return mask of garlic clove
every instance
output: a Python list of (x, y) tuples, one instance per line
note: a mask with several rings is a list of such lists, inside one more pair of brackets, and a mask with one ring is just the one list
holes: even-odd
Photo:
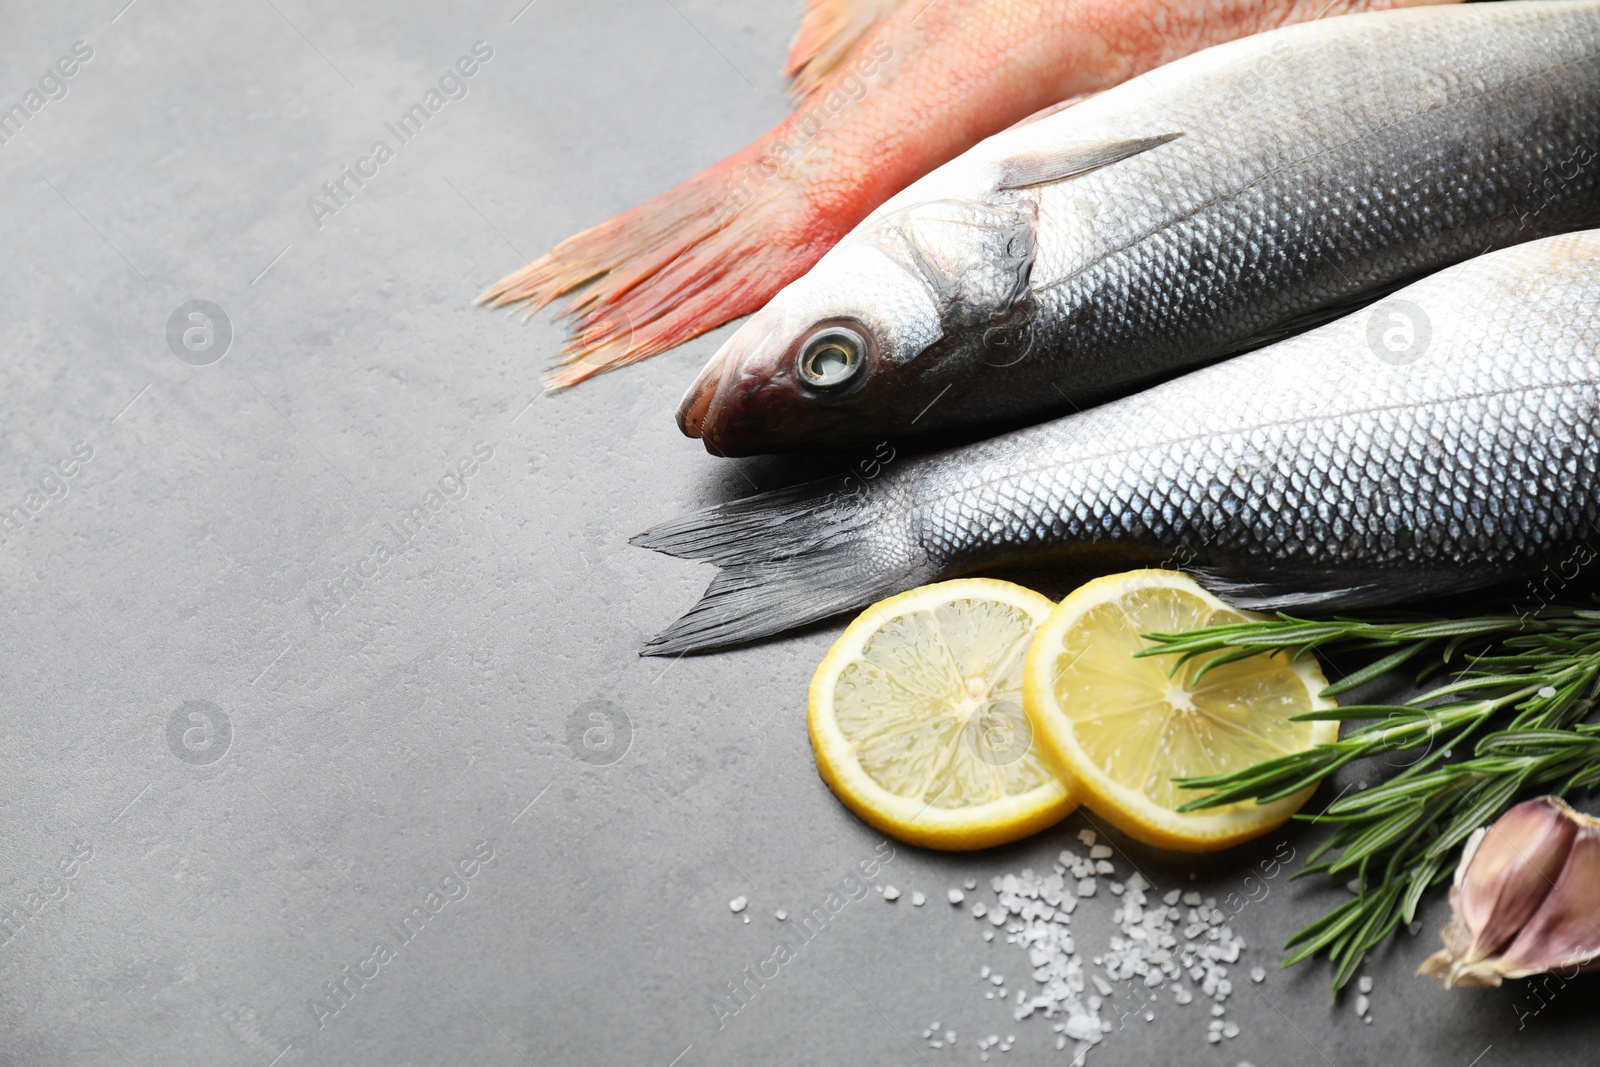
[(1524, 977), (1558, 969), (1600, 967), (1600, 820), (1575, 811), (1559, 798), (1543, 797), (1516, 805), (1490, 826), (1477, 830), (1466, 843), (1450, 893), (1453, 917), (1441, 933), (1445, 948), (1426, 959), (1417, 973), (1443, 978), (1446, 986), (1499, 986), (1505, 977)]
[(1464, 850), (1451, 896), (1456, 908), (1456, 920), (1468, 936), (1468, 944), (1457, 955), (1457, 964), (1470, 964), (1501, 951), (1523, 930), (1557, 882), (1578, 829), (1577, 814), (1559, 798), (1542, 797), (1513, 806), (1492, 825), (1475, 833), (1476, 846)]
[(1589, 819), (1577, 831), (1564, 865), (1538, 909), (1500, 958), (1498, 971), (1505, 977), (1521, 977), (1566, 967), (1580, 967), (1600, 958), (1600, 825)]

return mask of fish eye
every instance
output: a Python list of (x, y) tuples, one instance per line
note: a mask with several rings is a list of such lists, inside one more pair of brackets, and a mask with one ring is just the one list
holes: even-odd
[(845, 326), (833, 325), (815, 333), (802, 344), (798, 360), (798, 370), (802, 378), (812, 385), (825, 388), (839, 386), (855, 378), (865, 366), (868, 346), (865, 337), (856, 330)]

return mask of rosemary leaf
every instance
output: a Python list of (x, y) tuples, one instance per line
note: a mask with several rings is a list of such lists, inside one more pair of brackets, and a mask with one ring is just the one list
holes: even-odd
[(1322, 955), (1332, 963), (1335, 995), (1354, 976), (1366, 954), (1413, 917), (1425, 894), (1450, 879), (1463, 841), (1523, 796), (1600, 787), (1600, 724), (1586, 721), (1600, 699), (1600, 609), (1561, 607), (1530, 615), (1489, 615), (1454, 619), (1418, 617), (1307, 619), (1286, 615), (1181, 633), (1145, 635), (1152, 644), (1137, 656), (1172, 655), (1175, 671), (1197, 661), (1195, 676), (1254, 655), (1304, 656), (1327, 651), (1370, 654), (1373, 659), (1325, 691), (1339, 695), (1410, 665), (1419, 665), (1418, 680), (1436, 678), (1425, 691), (1399, 704), (1359, 704), (1297, 716), (1297, 721), (1345, 721), (1340, 739), (1226, 774), (1177, 779), (1198, 795), (1178, 810), (1193, 811), (1254, 799), (1262, 803), (1297, 793), (1352, 762), (1421, 750), (1413, 760), (1374, 787), (1335, 798), (1324, 810), (1295, 816), (1328, 829), (1291, 878), (1322, 875), (1343, 880), (1354, 870), (1357, 893), (1288, 939), (1285, 967)]

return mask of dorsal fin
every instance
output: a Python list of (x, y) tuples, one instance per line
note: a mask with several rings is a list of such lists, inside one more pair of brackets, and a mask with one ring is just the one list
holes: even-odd
[(791, 81), (791, 91), (797, 97), (803, 97), (815, 90), (869, 32), (898, 7), (902, 0), (806, 0), (802, 23), (791, 45), (785, 72)]
[(1101, 91), (1097, 91), (1081, 93), (1045, 107), (1029, 115), (1010, 126), (1007, 130), (1015, 129), (1039, 121), (1099, 95)]
[(996, 187), (1000, 190), (1019, 189), (1069, 179), (1121, 161), (1181, 137), (1183, 133), (1171, 133), (1156, 136), (1107, 141), (1082, 142), (1017, 154), (1000, 161)]

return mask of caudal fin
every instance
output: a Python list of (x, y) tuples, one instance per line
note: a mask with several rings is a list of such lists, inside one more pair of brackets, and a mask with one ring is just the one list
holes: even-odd
[(788, 227), (792, 212), (805, 210), (804, 197), (793, 197), (783, 176), (752, 180), (746, 163), (764, 142), (760, 142), (646, 202), (569, 239), (483, 293), (476, 302), (493, 307), (525, 305), (528, 316), (568, 293), (577, 293), (561, 313), (573, 320), (570, 340), (546, 384), (553, 392), (569, 388), (602, 372), (648, 358), (762, 306), (781, 287), (806, 270), (822, 252), (810, 246), (806, 226)]
[(646, 645), (641, 654), (666, 655), (732, 646), (804, 625), (878, 600), (931, 579), (935, 569), (903, 535), (885, 493), (843, 492), (838, 481), (826, 481), (757, 495), (686, 516), (636, 536), (630, 543), (675, 556), (713, 563), (722, 568), (694, 607)]
[(802, 23), (792, 43), (785, 70), (791, 81), (791, 91), (797, 97), (804, 97), (818, 88), (865, 36), (894, 11), (904, 0), (807, 0)]

